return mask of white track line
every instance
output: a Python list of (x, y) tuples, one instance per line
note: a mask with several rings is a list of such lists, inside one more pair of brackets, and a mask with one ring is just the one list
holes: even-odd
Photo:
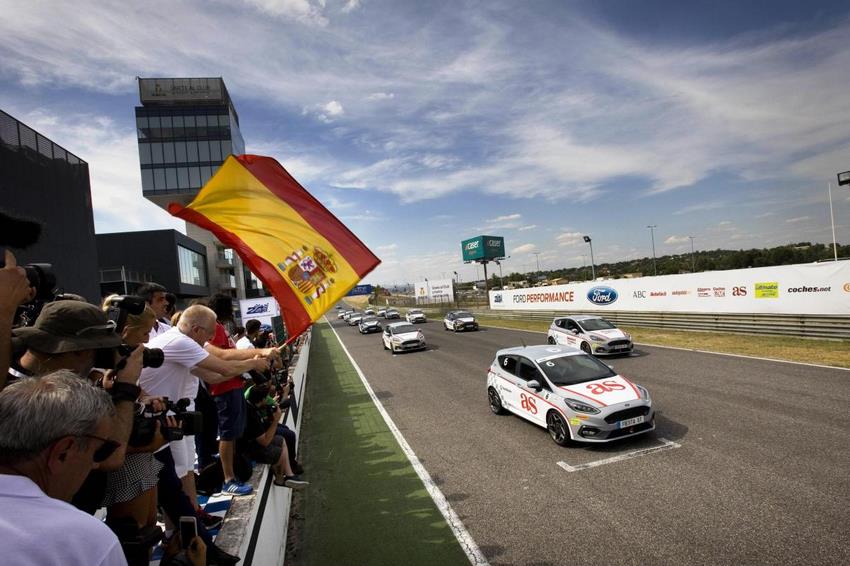
[(559, 461), (557, 464), (568, 472), (575, 472), (590, 468), (622, 461), (669, 449), (673, 449), (681, 447), (681, 445), (663, 438), (658, 438), (664, 445), (637, 450), (624, 454), (600, 460), (578, 465), (572, 466), (563, 461)]
[[(841, 367), (778, 359), (728, 353), (708, 351), (702, 350), (647, 343), (635, 343), (643, 346), (709, 354), (773, 362), (822, 368), (846, 371), (850, 371), (850, 368)], [(532, 333), (547, 334), (547, 332), (496, 326), (486, 325), (486, 327)]]
[(344, 344), (332, 324), (325, 317), (325, 321), (334, 333), (356, 371), (373, 402), (416, 472), (426, 489), (450, 527), (463, 550), (472, 564), (485, 566), (489, 564), (479, 548), (440, 490), (436, 485), (375, 394), (365, 376)]

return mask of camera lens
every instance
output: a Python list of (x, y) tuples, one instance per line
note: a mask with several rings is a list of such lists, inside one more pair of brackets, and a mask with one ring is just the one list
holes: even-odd
[(143, 367), (156, 368), (160, 367), (164, 362), (164, 354), (162, 349), (156, 348), (145, 348), (143, 354)]

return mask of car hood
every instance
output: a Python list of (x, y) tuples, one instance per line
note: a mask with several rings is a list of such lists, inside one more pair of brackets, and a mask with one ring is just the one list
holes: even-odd
[(402, 340), (408, 340), (419, 339), (421, 333), (417, 332), (410, 332), (399, 334), (394, 334), (393, 337), (398, 338)]
[(466, 323), (469, 322), (473, 322), (475, 321), (474, 317), (459, 317), (454, 320)]
[(600, 330), (587, 333), (592, 336), (596, 336), (603, 339), (608, 340), (619, 339), (626, 338), (626, 334), (622, 330), (618, 329), (609, 329), (605, 330)]
[(379, 325), (379, 322), (377, 321), (361, 321), (361, 324), (364, 326), (375, 326)]
[(602, 406), (606, 406), (640, 399), (640, 395), (636, 387), (628, 380), (621, 376), (615, 376), (568, 386), (558, 386), (558, 392), (562, 397), (575, 399), (581, 401), (591, 400)]

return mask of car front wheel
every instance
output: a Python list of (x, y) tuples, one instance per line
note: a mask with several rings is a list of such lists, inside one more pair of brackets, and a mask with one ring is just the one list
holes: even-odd
[(505, 414), (506, 412), (503, 406), (499, 395), (497, 391), (492, 387), (488, 387), (488, 393), (489, 405), (491, 410), (494, 414), (501, 415)]
[(556, 340), (552, 337), (551, 336), (547, 338), (549, 339), (547, 340), (550, 345), (554, 345), (556, 344)]
[(592, 350), (590, 346), (587, 342), (582, 342), (581, 347), (580, 345), (581, 350), (588, 354), (592, 354)]
[(554, 442), (560, 446), (567, 446), (570, 441), (570, 436), (567, 425), (560, 413), (551, 410), (547, 415), (547, 429)]

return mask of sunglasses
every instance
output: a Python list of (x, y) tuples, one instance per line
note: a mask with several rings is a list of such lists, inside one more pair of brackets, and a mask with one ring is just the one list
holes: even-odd
[(81, 437), (103, 441), (102, 443), (93, 453), (92, 458), (94, 463), (101, 463), (106, 460), (120, 447), (120, 443), (110, 439), (106, 439), (95, 435), (78, 435)]

